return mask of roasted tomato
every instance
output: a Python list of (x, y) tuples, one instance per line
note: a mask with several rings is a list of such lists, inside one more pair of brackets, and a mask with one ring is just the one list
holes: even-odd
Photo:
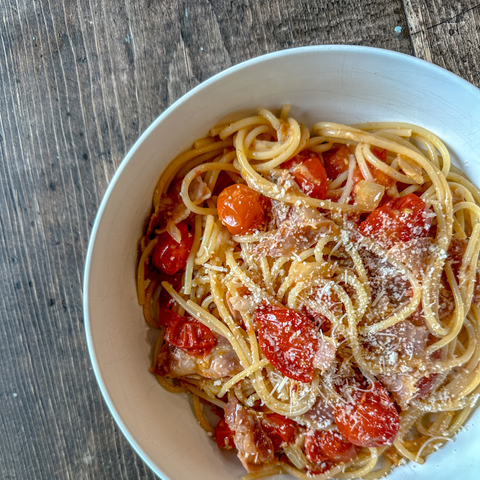
[(258, 324), (258, 337), (260, 348), (267, 359), (284, 375), (295, 380), (306, 383), (312, 381), (314, 370), (313, 362), (318, 348), (318, 339), (314, 323), (306, 316), (286, 308), (269, 305), (259, 307), (257, 311), (256, 320)]
[(282, 165), (283, 168), (290, 170), (303, 193), (313, 198), (320, 199), (325, 199), (327, 195), (328, 185), (327, 173), (319, 157), (315, 152), (305, 151), (296, 156)]
[(347, 462), (353, 459), (357, 454), (357, 449), (352, 443), (344, 439), (338, 432), (330, 431), (322, 432), (320, 440), (320, 446), (325, 453), (331, 460), (339, 462)]
[(192, 234), (188, 230), (186, 223), (180, 222), (177, 226), (181, 233), (181, 242), (179, 243), (173, 239), (171, 235), (167, 232), (161, 233), (153, 254), (152, 259), (154, 266), (163, 272), (169, 275), (173, 275), (183, 268), (185, 267), (189, 255), (192, 247), (194, 238)]
[(328, 459), (337, 462), (347, 462), (353, 459), (357, 453), (356, 447), (351, 443), (343, 438), (338, 432), (332, 431), (321, 431), (317, 430), (307, 435), (305, 439), (305, 452), (308, 459), (313, 462), (318, 463)]
[(335, 420), (338, 428), (342, 436), (347, 440), (355, 445), (363, 447), (376, 447), (388, 445), (392, 445), (400, 426), (400, 422), (399, 415), (395, 406), (384, 387), (377, 382), (375, 382), (371, 391), (352, 390), (351, 397), (352, 401), (348, 401), (337, 406), (334, 411)]
[(386, 248), (390, 248), (400, 241), (406, 242), (414, 238), (427, 236), (432, 222), (431, 215), (425, 203), (419, 197), (412, 193), (404, 197), (393, 199), (389, 201), (382, 206), (375, 209), (359, 226), (359, 232), (366, 236), (372, 237), (377, 240)]
[(165, 334), (165, 340), (171, 344), (191, 355), (198, 358), (203, 358), (212, 350), (216, 343), (216, 340), (209, 328), (194, 319), (190, 317), (183, 317), (171, 310), (167, 316), (166, 313), (161, 321), (167, 326)]
[(349, 157), (352, 152), (348, 146), (344, 145), (340, 145), (334, 147), (327, 151), (323, 153), (324, 164), (327, 175), (330, 180), (334, 180), (343, 173), (348, 170), (349, 166)]
[(262, 426), (274, 445), (275, 451), (280, 450), (282, 443), (292, 443), (295, 439), (295, 434), (297, 430), (297, 426), (295, 422), (288, 418), (276, 413), (272, 413), (267, 415), (265, 419), (262, 420)]
[(235, 447), (234, 440), (234, 432), (230, 428), (224, 419), (222, 418), (218, 423), (215, 429), (215, 437), (218, 447), (228, 450)]
[(264, 220), (265, 212), (265, 202), (262, 196), (247, 186), (242, 184), (235, 184), (224, 189), (218, 198), (217, 206), (219, 217), (222, 222), (233, 235), (240, 235), (248, 233), (260, 227)]

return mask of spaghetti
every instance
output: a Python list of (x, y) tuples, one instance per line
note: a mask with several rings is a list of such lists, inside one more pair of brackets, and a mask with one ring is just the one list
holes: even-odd
[[(318, 121), (310, 130), (289, 116), (289, 106), (283, 106), (278, 117), (264, 108), (255, 116), (215, 127), (169, 165), (157, 184), (153, 199), (153, 210), (141, 241), (137, 276), (138, 296), (147, 323), (160, 331), (154, 351), (152, 370), (161, 385), (172, 393), (190, 392), (198, 422), (221, 448), (236, 448), (250, 480), (271, 474), (288, 473), (299, 478), (379, 478), (407, 459), (422, 464), (427, 456), (453, 438), (476, 407), (480, 396), (480, 287), (479, 274), (480, 230), (480, 192), (450, 161), (448, 150), (436, 136), (421, 127), (405, 123), (377, 122), (350, 126)], [(203, 410), (207, 404), (221, 418), (215, 428)]]

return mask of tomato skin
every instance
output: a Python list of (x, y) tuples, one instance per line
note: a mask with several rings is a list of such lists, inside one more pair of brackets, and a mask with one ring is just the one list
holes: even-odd
[(431, 216), (425, 202), (413, 193), (403, 197), (392, 199), (380, 207), (376, 208), (360, 225), (358, 231), (362, 234), (378, 240), (387, 250), (400, 241), (406, 242), (412, 239), (427, 236), (432, 222)]
[(319, 431), (316, 431), (311, 434), (306, 435), (304, 444), (305, 450), (305, 454), (308, 460), (314, 463), (320, 463), (325, 461), (329, 459), (329, 458), (323, 450), (321, 446), (321, 437), (323, 432)]
[(314, 323), (306, 316), (287, 308), (270, 305), (260, 306), (257, 311), (256, 320), (259, 326), (258, 337), (260, 348), (265, 356), (283, 375), (300, 382), (307, 383), (312, 381), (314, 371), (313, 362), (318, 346), (318, 339)]
[(330, 180), (334, 180), (343, 173), (348, 170), (349, 166), (349, 157), (352, 152), (348, 146), (344, 145), (340, 145), (334, 147), (327, 151), (323, 153), (324, 164), (327, 175)]
[(247, 185), (239, 184), (235, 184), (224, 189), (218, 197), (217, 206), (219, 217), (222, 222), (232, 235), (242, 235), (254, 230), (261, 226), (263, 222), (265, 214), (265, 202), (261, 196)]
[(355, 446), (343, 438), (338, 432), (332, 431), (323, 431), (317, 430), (310, 433), (305, 437), (305, 452), (308, 459), (313, 462), (318, 463), (322, 462), (326, 460), (331, 460), (337, 462), (347, 462), (353, 459), (357, 454), (357, 450)]
[(262, 421), (262, 427), (272, 441), (275, 451), (280, 450), (283, 442), (288, 444), (293, 442), (295, 439), (295, 435), (297, 431), (297, 426), (295, 422), (288, 418), (276, 413), (266, 415), (268, 416)]
[(376, 447), (388, 445), (392, 445), (400, 426), (400, 421), (398, 413), (385, 388), (375, 381), (371, 391), (364, 391), (354, 390), (351, 395), (353, 399), (353, 404), (351, 401), (337, 406), (334, 411), (335, 420), (340, 433), (345, 439), (355, 445), (363, 447)]
[(164, 339), (168, 342), (184, 351), (188, 354), (198, 358), (204, 358), (213, 348), (216, 344), (216, 340), (212, 332), (209, 328), (192, 318), (187, 317), (183, 317), (176, 313), (170, 311), (170, 314), (163, 320), (167, 326)]
[(325, 168), (321, 162), (318, 155), (314, 152), (305, 151), (301, 153), (292, 159), (284, 163), (282, 167), (290, 170), (293, 175), (295, 180), (300, 187), (304, 194), (317, 199), (326, 199), (328, 187), (328, 183), (327, 174)]
[(354, 445), (343, 438), (338, 432), (330, 431), (324, 431), (320, 439), (320, 446), (325, 453), (331, 460), (341, 462), (347, 462), (353, 459), (357, 454), (357, 450)]
[(181, 231), (181, 244), (175, 241), (167, 231), (160, 235), (152, 257), (152, 261), (155, 267), (168, 275), (173, 275), (183, 268), (185, 267), (189, 255), (192, 247), (194, 238), (192, 234), (188, 230), (186, 223), (181, 222), (175, 226)]
[(215, 437), (218, 447), (224, 449), (229, 450), (235, 448), (234, 437), (234, 432), (230, 428), (224, 419), (222, 418), (218, 423), (215, 429)]
[(387, 150), (379, 147), (373, 146), (372, 145), (370, 149), (373, 154), (382, 161), (385, 162), (387, 158)]

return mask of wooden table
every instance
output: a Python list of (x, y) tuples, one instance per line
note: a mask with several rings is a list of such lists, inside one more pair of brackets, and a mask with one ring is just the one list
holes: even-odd
[(472, 0), (336, 0), (183, 0), (0, 0), (0, 301), (3, 322), (0, 331), (0, 479), (117, 479), (155, 478), (120, 433), (106, 407), (96, 383), (86, 349), (82, 310), (82, 279), (85, 254), (95, 214), (112, 175), (135, 140), (160, 113), (190, 89), (221, 70), (252, 57), (282, 49), (315, 44), (354, 44), (381, 47), (417, 56), (445, 67), (476, 85), (480, 85), (480, 5)]

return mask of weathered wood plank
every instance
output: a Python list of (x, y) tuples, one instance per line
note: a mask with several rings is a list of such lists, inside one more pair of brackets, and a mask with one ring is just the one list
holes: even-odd
[(461, 76), (475, 85), (480, 87), (480, 4), (473, 0), (454, 1), (426, 0), (404, 0), (406, 14), (415, 55), (426, 60), (437, 64)]
[[(0, 356), (3, 368), (0, 377), (0, 478), (76, 479), (155, 478), (119, 432), (105, 406), (92, 373), (86, 349), (82, 320), (81, 286), (88, 236), (102, 195), (120, 161), (139, 135), (164, 109), (197, 84), (229, 66), (264, 53), (297, 46), (328, 43), (344, 43), (376, 46), (408, 53), (413, 52), (401, 0), (338, 0), (215, 0), (179, 1), (171, 0), (0, 0), (0, 304), (3, 314), (0, 332)], [(475, 63), (469, 60), (460, 72), (467, 77), (473, 75)], [(459, 38), (465, 47), (475, 34), (467, 29)], [(437, 26), (439, 37), (445, 33)], [(394, 33), (399, 25), (403, 33)]]

